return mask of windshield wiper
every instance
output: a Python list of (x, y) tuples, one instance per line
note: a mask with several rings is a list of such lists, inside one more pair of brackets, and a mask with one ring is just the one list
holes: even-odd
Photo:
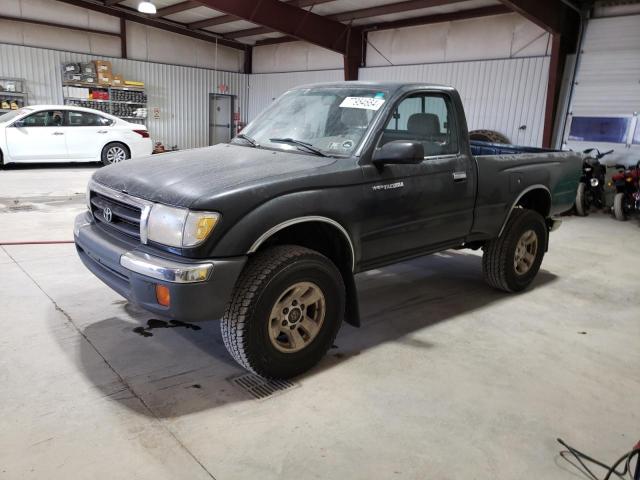
[(235, 138), (239, 138), (244, 140), (248, 142), (252, 147), (257, 148), (259, 147), (259, 144), (252, 138), (242, 133), (238, 133)]
[(310, 152), (315, 154), (319, 156), (326, 157), (328, 156), (320, 150), (312, 146), (312, 144), (299, 140), (293, 139), (288, 137), (286, 138), (270, 138), (269, 141), (275, 143), (282, 143), (295, 145), (303, 148)]

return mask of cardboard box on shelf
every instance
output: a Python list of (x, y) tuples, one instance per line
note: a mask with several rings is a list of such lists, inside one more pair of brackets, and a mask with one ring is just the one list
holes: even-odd
[(112, 65), (110, 61), (101, 60), (97, 60), (93, 63), (95, 63), (96, 72), (99, 74), (103, 73), (111, 75), (112, 71)]
[(113, 78), (114, 77), (110, 74), (98, 73), (98, 81), (97, 83), (101, 85), (111, 85)]
[(144, 87), (144, 82), (131, 80), (125, 80), (124, 82), (125, 86), (142, 87)]
[(83, 83), (87, 83), (91, 84), (96, 83), (96, 77), (93, 75), (83, 75), (81, 80)]
[(124, 84), (124, 80), (123, 76), (118, 74), (119, 75), (113, 75), (112, 81), (112, 85), (115, 86), (123, 86)]

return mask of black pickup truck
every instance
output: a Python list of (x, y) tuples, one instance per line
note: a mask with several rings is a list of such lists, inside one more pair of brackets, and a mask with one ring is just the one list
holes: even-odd
[(220, 318), (224, 343), (233, 357), (245, 368), (269, 378), (287, 378), (304, 372), (321, 359), (335, 338), (343, 320), (358, 327), (360, 321), (354, 274), (445, 249), (483, 249), (483, 273), (489, 285), (510, 293), (525, 289), (537, 274), (548, 245), (548, 234), (560, 224), (553, 216), (572, 208), (583, 161), (579, 154), (470, 142), (460, 97), (454, 88), (424, 84), (346, 82), (303, 86), (286, 92), (230, 143), (119, 163), (96, 171), (88, 186), (87, 211), (77, 217), (74, 233), (78, 254), (87, 267), (115, 291), (153, 313), (185, 322)]

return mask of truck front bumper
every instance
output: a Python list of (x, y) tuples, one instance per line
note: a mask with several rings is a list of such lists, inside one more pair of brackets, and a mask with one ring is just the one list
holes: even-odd
[[(96, 224), (89, 213), (85, 212), (76, 217), (74, 229), (74, 238), (78, 254), (86, 267), (108, 286), (130, 301), (155, 314), (174, 319), (189, 322), (221, 318), (237, 279), (247, 260), (246, 256), (232, 258), (199, 260), (189, 259), (166, 253), (153, 251), (133, 239), (128, 240), (112, 235)], [(162, 285), (168, 288), (170, 295), (170, 306), (160, 305), (156, 297), (156, 285)]]

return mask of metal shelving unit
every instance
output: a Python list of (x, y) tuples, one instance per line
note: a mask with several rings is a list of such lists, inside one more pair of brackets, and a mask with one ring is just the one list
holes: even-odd
[(0, 77), (0, 103), (0, 114), (6, 113), (12, 110), (11, 108), (2, 108), (2, 103), (6, 102), (10, 104), (16, 102), (18, 109), (28, 104), (28, 96), (26, 92), (25, 83), (25, 79)]
[[(78, 82), (63, 82), (63, 96), (65, 105), (72, 105), (83, 106), (105, 112), (129, 121), (137, 121), (144, 122), (147, 118), (146, 114), (147, 110), (147, 106), (145, 90), (143, 87), (125, 86), (107, 86)], [(87, 89), (87, 98), (93, 90), (107, 91), (108, 99), (99, 99), (85, 98), (72, 95), (67, 87), (73, 87)], [(129, 94), (123, 94), (126, 96), (135, 96), (140, 93), (145, 101), (129, 100), (120, 100), (117, 98), (124, 95), (120, 92), (133, 92)], [(134, 114), (137, 110), (141, 110), (145, 112), (144, 116)]]

